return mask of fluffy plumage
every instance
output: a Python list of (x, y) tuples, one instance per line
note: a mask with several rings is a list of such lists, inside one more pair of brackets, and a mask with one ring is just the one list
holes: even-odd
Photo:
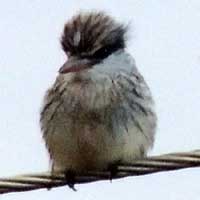
[(91, 13), (80, 13), (79, 15), (75, 16), (65, 25), (63, 34), (61, 40), (62, 47), (66, 54), (74, 55), (82, 57), (98, 58), (102, 58), (117, 50), (125, 48), (125, 36), (127, 27), (126, 27), (121, 24), (116, 22), (109, 16), (102, 12), (97, 13), (93, 12)]
[[(62, 70), (52, 87), (47, 91), (41, 113), (41, 127), (46, 145), (52, 162), (52, 171), (66, 171), (71, 170), (77, 173), (85, 172), (89, 170), (103, 170), (108, 168), (112, 164), (118, 162), (123, 163), (133, 163), (134, 159), (146, 156), (148, 150), (153, 146), (156, 126), (156, 115), (154, 109), (154, 104), (151, 93), (144, 79), (137, 69), (133, 58), (125, 51), (125, 29), (110, 17), (102, 13), (93, 13), (80, 14), (71, 19), (65, 26), (61, 42), (64, 50), (68, 55), (69, 60), (65, 63), (64, 67), (71, 70)], [(111, 48), (105, 53), (101, 53), (109, 47)], [(100, 56), (96, 56), (97, 52), (101, 52)]]

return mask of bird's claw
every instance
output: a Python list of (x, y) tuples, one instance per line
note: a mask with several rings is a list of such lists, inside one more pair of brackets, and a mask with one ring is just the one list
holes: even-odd
[(69, 170), (65, 172), (65, 176), (67, 183), (67, 184), (71, 190), (72, 189), (73, 191), (77, 191), (74, 185), (75, 185), (75, 172), (70, 170)]
[(108, 170), (110, 172), (109, 177), (109, 179), (112, 183), (113, 176), (114, 178), (117, 174), (118, 170), (117, 165), (118, 167), (118, 162), (116, 163), (112, 163), (114, 164), (109, 165)]

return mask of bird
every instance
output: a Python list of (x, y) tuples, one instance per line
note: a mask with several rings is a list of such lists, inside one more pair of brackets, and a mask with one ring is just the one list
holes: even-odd
[(127, 49), (127, 45), (129, 26), (118, 21), (108, 14), (102, 11), (91, 11), (83, 12), (81, 11), (68, 20), (64, 26), (60, 41), (63, 50), (66, 55), (66, 59), (63, 64), (59, 69), (56, 79), (52, 86), (47, 90), (44, 98), (40, 115), (40, 122), (41, 130), (51, 163), (51, 172), (55, 173), (59, 172), (63, 173), (72, 172), (76, 174), (86, 173), (89, 171), (100, 171), (109, 170), (110, 166), (114, 166), (118, 164), (131, 164), (137, 159), (145, 158), (153, 146), (155, 138), (157, 119), (154, 100), (149, 87), (137, 67), (134, 59)]

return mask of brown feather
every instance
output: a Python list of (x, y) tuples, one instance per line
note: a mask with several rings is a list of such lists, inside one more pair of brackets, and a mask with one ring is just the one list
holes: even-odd
[[(70, 20), (65, 25), (63, 33), (61, 40), (61, 44), (64, 51), (68, 54), (83, 57), (92, 57), (100, 48), (107, 47), (112, 53), (117, 50), (125, 47), (125, 36), (127, 29), (123, 24), (117, 23), (114, 19), (102, 12), (90, 12), (88, 13), (81, 13), (75, 16)], [(74, 41), (75, 36), (77, 33), (80, 34), (80, 40), (77, 45)]]

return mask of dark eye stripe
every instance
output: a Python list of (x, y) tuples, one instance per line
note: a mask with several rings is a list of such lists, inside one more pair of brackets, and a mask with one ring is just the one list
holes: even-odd
[(100, 49), (91, 56), (97, 59), (101, 59), (105, 58), (111, 54), (112, 53), (112, 49), (107, 47), (105, 47)]
[(115, 43), (117, 44), (106, 46), (104, 47), (95, 52), (91, 57), (97, 59), (103, 59), (107, 57), (114, 52), (120, 49), (120, 48), (124, 48), (123, 47), (120, 43)]

